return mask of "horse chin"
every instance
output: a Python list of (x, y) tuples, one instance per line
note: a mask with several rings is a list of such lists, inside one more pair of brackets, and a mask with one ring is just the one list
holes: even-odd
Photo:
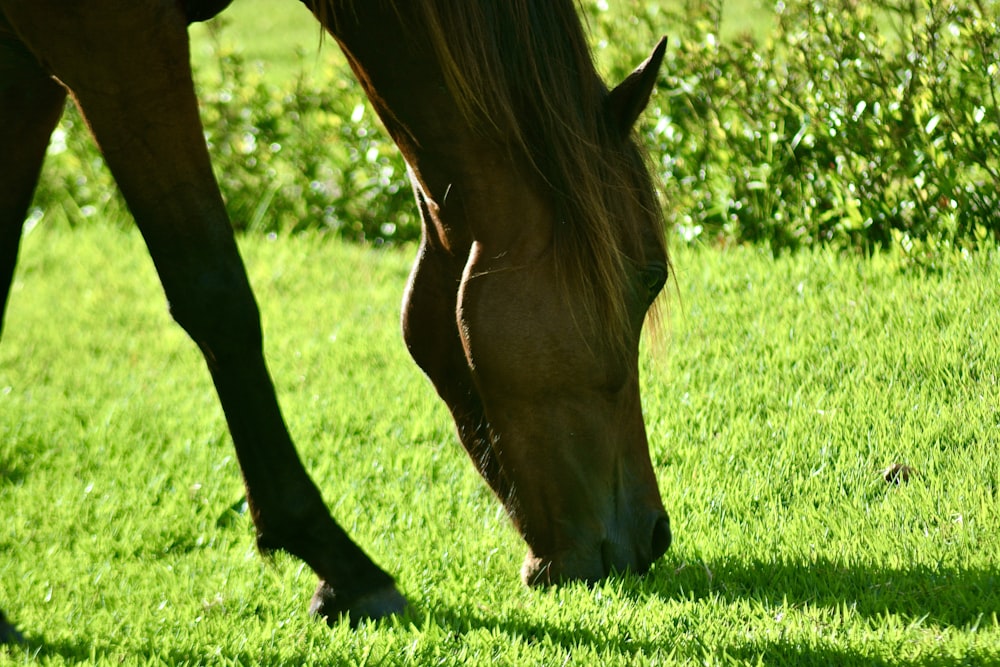
[(608, 576), (609, 572), (603, 560), (603, 549), (594, 547), (589, 554), (581, 553), (565, 554), (561, 557), (542, 557), (529, 550), (524, 559), (521, 570), (521, 580), (526, 586), (542, 588), (577, 581), (593, 584)]
[(643, 575), (650, 569), (651, 565), (665, 553), (672, 542), (669, 519), (665, 513), (659, 513), (653, 521), (650, 547), (632, 549), (628, 545), (607, 539), (601, 540), (588, 548), (580, 548), (550, 556), (540, 556), (530, 549), (524, 559), (521, 570), (522, 583), (530, 587), (543, 587), (576, 581), (592, 584), (615, 574), (629, 573)]

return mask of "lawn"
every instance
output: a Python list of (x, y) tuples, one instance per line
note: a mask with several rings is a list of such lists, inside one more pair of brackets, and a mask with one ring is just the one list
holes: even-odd
[(196, 68), (210, 76), (214, 70), (214, 60), (219, 48), (235, 50), (244, 55), (248, 61), (260, 63), (271, 82), (279, 85), (305, 71), (311, 73), (328, 59), (336, 59), (339, 63), (341, 57), (333, 41), (329, 37), (323, 38), (320, 26), (306, 6), (298, 2), (288, 1), (280, 5), (281, 11), (275, 11), (274, 0), (238, 0), (212, 22), (193, 24), (190, 30), (192, 58)]
[[(256, 554), (235, 458), (208, 374), (195, 347), (171, 320), (141, 240), (114, 205), (71, 229), (57, 211), (37, 212), (25, 237), (0, 350), (0, 605), (29, 639), (26, 647), (0, 649), (0, 664), (238, 665), (309, 664), (515, 665), (750, 664), (964, 665), (1000, 663), (1000, 461), (996, 455), (1000, 417), (1000, 250), (940, 254), (925, 268), (899, 249), (867, 258), (820, 249), (778, 256), (754, 247), (678, 247), (661, 332), (642, 348), (644, 406), (655, 469), (674, 530), (674, 545), (646, 578), (619, 577), (592, 589), (578, 584), (544, 592), (522, 588), (517, 575), (525, 547), (461, 450), (446, 411), (405, 351), (398, 330), (399, 303), (413, 247), (374, 250), (318, 234), (247, 234), (239, 240), (262, 308), (269, 364), (298, 449), (338, 520), (391, 573), (414, 605), (409, 616), (359, 628), (327, 627), (305, 613), (315, 577), (297, 561), (281, 554), (266, 562)], [(221, 30), (193, 27), (193, 52), (202, 85), (211, 85), (214, 49), (238, 48), (278, 81), (340, 61), (330, 40), (317, 55), (318, 31), (308, 12), (292, 1), (277, 15), (267, 0), (239, 0)], [(726, 6), (722, 38), (767, 18), (752, 0)], [(888, 483), (882, 472), (895, 464), (912, 470), (907, 483)], [(622, 0), (612, 12), (654, 5)]]
[[(819, 250), (775, 259), (753, 248), (677, 250), (677, 279), (659, 344), (643, 347), (644, 398), (654, 461), (676, 542), (646, 578), (621, 577), (592, 589), (577, 584), (548, 592), (526, 590), (516, 580), (523, 545), (461, 451), (445, 411), (406, 354), (397, 331), (398, 304), (409, 258), (405, 250), (377, 252), (310, 234), (276, 239), (248, 235), (241, 243), (264, 314), (269, 361), (299, 450), (340, 522), (392, 573), (415, 606), (409, 617), (352, 630), (315, 623), (304, 611), (314, 583), (310, 572), (284, 555), (265, 563), (254, 552), (250, 522), (239, 510), (242, 488), (224, 424), (200, 356), (170, 319), (138, 235), (104, 223), (74, 230), (43, 222), (26, 236), (0, 352), (0, 599), (28, 637), (29, 648), (0, 651), (1, 664), (735, 664), (989, 664), (1000, 660), (1000, 605), (997, 428), (1000, 256), (994, 251), (947, 260), (936, 274), (913, 270), (895, 254), (860, 260)], [(908, 484), (888, 484), (881, 471), (896, 462), (914, 469)]]

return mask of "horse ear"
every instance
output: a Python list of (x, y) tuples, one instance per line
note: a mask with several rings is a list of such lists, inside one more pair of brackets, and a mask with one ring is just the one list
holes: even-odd
[(663, 37), (658, 43), (650, 56), (621, 83), (612, 90), (606, 99), (606, 112), (609, 120), (623, 135), (627, 135), (648, 103), (657, 80), (660, 67), (664, 57), (667, 39)]

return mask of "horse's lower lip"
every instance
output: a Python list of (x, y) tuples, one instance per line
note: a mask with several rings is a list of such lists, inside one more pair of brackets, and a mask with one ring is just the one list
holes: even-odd
[(651, 565), (666, 552), (672, 542), (669, 519), (665, 513), (657, 517), (651, 529), (649, 551), (642, 549), (635, 552), (618, 550), (615, 544), (608, 539), (602, 540), (600, 547), (601, 559), (605, 576), (618, 572), (629, 571), (639, 574), (647, 572)]
[(601, 558), (603, 569), (602, 578), (618, 574), (623, 574), (627, 572), (635, 574), (644, 574), (648, 569), (650, 564), (647, 557), (643, 554), (634, 554), (617, 545), (609, 540), (602, 540), (600, 547)]
[(584, 547), (577, 543), (577, 548), (540, 556), (530, 550), (522, 567), (522, 580), (529, 586), (545, 586), (574, 581), (583, 581), (593, 584), (611, 575), (629, 573), (639, 575), (645, 574), (654, 562), (666, 552), (671, 542), (670, 522), (666, 513), (661, 510), (648, 516), (643, 538), (633, 545), (605, 537)]

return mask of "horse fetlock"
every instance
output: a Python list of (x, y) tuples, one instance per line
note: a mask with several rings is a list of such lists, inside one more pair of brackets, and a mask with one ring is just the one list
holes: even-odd
[(185, 15), (189, 22), (197, 22), (206, 21), (216, 16), (230, 4), (232, 0), (182, 0), (182, 4)]
[(257, 529), (257, 547), (264, 555), (280, 550), (301, 559), (311, 568), (330, 589), (330, 596), (335, 591), (340, 599), (348, 603), (371, 593), (393, 585), (393, 578), (376, 564), (346, 533), (329, 514), (324, 505), (313, 505), (311, 510), (283, 513), (269, 512), (265, 517), (255, 511), (254, 518)]
[(308, 561), (313, 552), (338, 548), (338, 544), (344, 541), (350, 541), (346, 534), (332, 518), (321, 500), (293, 507), (272, 501), (261, 502), (251, 499), (252, 515), (257, 531), (257, 547), (264, 554), (281, 550)]

